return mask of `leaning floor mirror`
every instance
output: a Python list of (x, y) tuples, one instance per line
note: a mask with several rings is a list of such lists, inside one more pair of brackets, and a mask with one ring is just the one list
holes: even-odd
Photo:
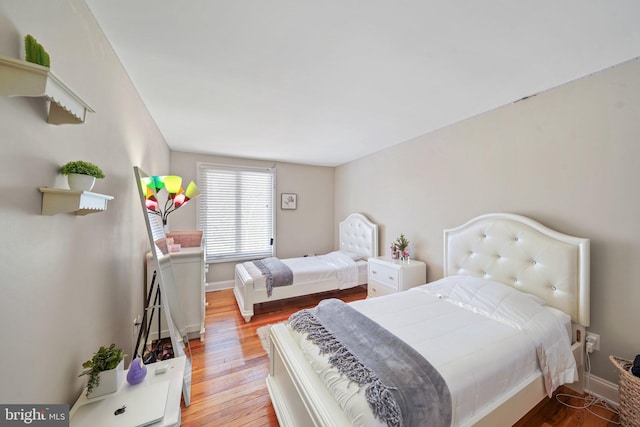
[[(138, 167), (134, 167), (134, 173), (136, 180), (155, 268), (155, 275), (160, 292), (159, 305), (162, 309), (175, 357), (186, 356), (183, 386), (183, 399), (186, 406), (190, 406), (191, 382), (192, 368), (191, 353), (184, 314), (171, 261), (170, 252), (167, 247), (167, 240), (162, 216), (147, 207), (147, 202), (151, 194), (155, 200), (157, 187), (155, 183), (160, 177), (149, 176)], [(147, 327), (146, 323), (151, 321), (146, 314), (155, 303), (151, 301), (151, 290), (148, 290), (147, 305), (145, 309), (145, 321), (142, 327)], [(158, 337), (162, 334), (159, 329)]]

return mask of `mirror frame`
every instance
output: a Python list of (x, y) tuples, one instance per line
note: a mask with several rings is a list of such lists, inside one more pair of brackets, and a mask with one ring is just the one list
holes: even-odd
[[(156, 272), (156, 278), (161, 294), (161, 306), (163, 310), (168, 328), (175, 357), (186, 356), (183, 383), (183, 399), (186, 407), (190, 405), (192, 368), (191, 351), (182, 306), (177, 288), (169, 251), (163, 251), (156, 242), (161, 239), (167, 239), (161, 218), (148, 211), (145, 202), (145, 194), (143, 189), (142, 178), (151, 177), (138, 167), (134, 166), (134, 174), (142, 209)], [(157, 331), (159, 337), (161, 331)]]

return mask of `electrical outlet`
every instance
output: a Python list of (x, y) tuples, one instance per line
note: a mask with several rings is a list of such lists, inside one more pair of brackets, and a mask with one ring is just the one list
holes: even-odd
[(136, 318), (133, 319), (133, 323), (134, 327), (136, 327), (140, 325), (142, 321), (142, 315), (137, 315)]
[(600, 349), (600, 335), (595, 333), (587, 332), (586, 336), (586, 340), (587, 350), (590, 353), (594, 351), (599, 351)]

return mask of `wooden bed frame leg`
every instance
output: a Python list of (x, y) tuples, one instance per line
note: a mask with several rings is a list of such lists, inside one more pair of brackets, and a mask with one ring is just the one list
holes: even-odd
[(241, 314), (246, 322), (249, 323), (254, 314), (253, 303), (250, 293), (247, 289), (249, 287), (253, 288), (253, 282), (243, 266), (239, 263), (235, 268), (235, 279), (234, 294)]
[(250, 322), (254, 314), (253, 307), (252, 305), (249, 305), (249, 309), (247, 309), (247, 305), (244, 300), (243, 296), (241, 294), (242, 291), (235, 287), (234, 292), (237, 302), (239, 310), (246, 323)]
[(570, 384), (566, 384), (567, 387), (581, 394), (585, 392), (585, 379), (586, 371), (585, 373), (586, 364), (585, 366), (586, 350), (585, 342), (586, 334), (586, 327), (575, 323), (572, 325), (573, 333), (572, 331), (573, 337), (572, 349), (578, 370), (579, 376), (579, 380)]

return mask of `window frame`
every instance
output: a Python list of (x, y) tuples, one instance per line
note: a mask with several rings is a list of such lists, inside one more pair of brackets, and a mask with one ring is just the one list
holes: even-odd
[(271, 236), (270, 253), (264, 252), (257, 255), (245, 255), (237, 252), (233, 255), (221, 256), (212, 256), (205, 250), (205, 262), (209, 264), (218, 263), (235, 262), (239, 262), (252, 260), (276, 255), (276, 243), (275, 239), (276, 229), (276, 167), (271, 167), (249, 166), (245, 165), (214, 163), (207, 162), (197, 162), (197, 173), (199, 185), (203, 193), (203, 197), (198, 197), (197, 214), (197, 223), (198, 229), (201, 229), (205, 238), (205, 248), (207, 247), (207, 231), (202, 217), (203, 203), (206, 203), (206, 193), (209, 183), (205, 183), (204, 174), (206, 169), (213, 170), (223, 170), (234, 171), (238, 173), (245, 172), (263, 172), (271, 175), (271, 196), (270, 200), (271, 210)]

